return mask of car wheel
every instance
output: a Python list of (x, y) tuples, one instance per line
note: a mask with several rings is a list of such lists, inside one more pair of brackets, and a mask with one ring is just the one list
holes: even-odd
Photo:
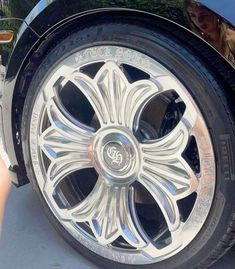
[(28, 176), (39, 195), (48, 217), (59, 232), (72, 246), (104, 268), (131, 268), (135, 266), (142, 268), (163, 268), (174, 269), (203, 268), (211, 264), (224, 253), (233, 240), (234, 222), (234, 163), (233, 159), (234, 139), (230, 109), (226, 104), (222, 93), (223, 89), (207, 66), (188, 48), (161, 30), (151, 31), (140, 26), (128, 24), (104, 24), (83, 29), (67, 37), (49, 53), (39, 67), (32, 80), (25, 102), (22, 123), (22, 133), (23, 149)]

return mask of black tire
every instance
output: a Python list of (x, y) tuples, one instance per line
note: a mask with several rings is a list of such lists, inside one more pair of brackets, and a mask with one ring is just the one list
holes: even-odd
[[(170, 269), (207, 268), (222, 256), (234, 244), (235, 222), (235, 184), (234, 165), (235, 139), (233, 127), (234, 123), (230, 108), (227, 104), (223, 94), (223, 86), (219, 83), (214, 75), (200, 59), (200, 58), (182, 44), (161, 31), (154, 32), (135, 25), (125, 24), (103, 24), (83, 29), (65, 39), (49, 53), (39, 67), (32, 80), (25, 102), (22, 121), (22, 138), (24, 159), (29, 179), (39, 196), (48, 217), (59, 233), (79, 252), (103, 268), (147, 268)], [(73, 53), (84, 48), (106, 44), (111, 45), (119, 45), (137, 50), (158, 61), (174, 74), (185, 86), (199, 108), (205, 121), (210, 134), (216, 161), (216, 185), (213, 203), (206, 221), (198, 234), (189, 245), (172, 257), (153, 264), (143, 265), (131, 265), (115, 262), (100, 256), (85, 247), (66, 230), (52, 213), (39, 188), (33, 167), (30, 150), (29, 133), (32, 111), (36, 98), (42, 84), (55, 67), (64, 59)]]

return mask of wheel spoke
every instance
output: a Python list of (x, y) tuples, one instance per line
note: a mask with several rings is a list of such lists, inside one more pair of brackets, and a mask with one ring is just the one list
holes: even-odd
[(51, 126), (42, 133), (39, 138), (39, 145), (48, 158), (51, 162), (47, 170), (47, 179), (44, 190), (51, 194), (52, 194), (54, 189), (63, 178), (74, 171), (90, 167), (92, 167), (92, 161), (88, 151), (93, 138), (93, 133), (92, 129), (80, 123), (73, 119), (58, 105), (54, 99), (51, 99), (47, 105), (47, 111)]
[(47, 102), (58, 94), (57, 92), (58, 88), (61, 88), (68, 82), (69, 78), (74, 71), (74, 69), (66, 65), (62, 65), (52, 76), (46, 85), (43, 91), (44, 94), (43, 95), (46, 103)]
[(81, 202), (74, 207), (68, 210), (74, 220), (81, 222), (84, 222), (90, 220), (96, 213), (99, 206), (103, 207), (104, 205), (102, 204), (107, 197), (106, 193), (107, 189), (107, 187), (102, 179), (102, 177), (99, 177), (96, 183), (96, 184), (90, 194)]
[(106, 62), (97, 73), (94, 79), (89, 78), (87, 75), (77, 72), (71, 80), (83, 93), (87, 98), (93, 107), (100, 122), (101, 126), (109, 124), (115, 124), (122, 125), (130, 129), (137, 128), (138, 120), (141, 113), (148, 101), (159, 92), (158, 87), (150, 80), (142, 80), (130, 84), (122, 70), (113, 62)]
[[(171, 186), (172, 191), (178, 196), (178, 199), (182, 198), (182, 194), (184, 196), (188, 195), (196, 190), (198, 186), (198, 181), (197, 177), (195, 173), (190, 166), (182, 156), (182, 154), (185, 150), (190, 140), (190, 136), (194, 126), (196, 119), (192, 120), (189, 116), (188, 110), (186, 110), (182, 118), (175, 128), (167, 135), (161, 138), (154, 141), (145, 141), (145, 143), (141, 144), (142, 157), (144, 161), (143, 168), (144, 171), (155, 175), (160, 179), (166, 179), (166, 185)], [(173, 189), (172, 188), (175, 185)]]
[(133, 189), (128, 190), (126, 187), (111, 187), (105, 184), (100, 176), (93, 190), (87, 198), (76, 206), (68, 211), (74, 222), (89, 222), (91, 228), (96, 238), (101, 244), (106, 245), (111, 243), (121, 235), (131, 246), (138, 248), (143, 248), (146, 244), (146, 237), (144, 232), (138, 222), (138, 219), (135, 212), (134, 204)]
[(181, 87), (179, 83), (171, 76), (167, 75), (164, 75), (156, 77), (156, 82), (158, 86), (160, 93), (173, 90), (176, 92), (180, 92), (181, 91)]
[(99, 178), (93, 190), (87, 198), (79, 204), (71, 211), (74, 221), (78, 222), (82, 222), (86, 221), (89, 222), (91, 228), (94, 234), (98, 241), (102, 244), (108, 244), (114, 241), (119, 235), (118, 229), (116, 221), (116, 204), (118, 196), (118, 189), (113, 188), (109, 188), (105, 183), (101, 176)]
[(130, 187), (130, 189), (124, 188), (123, 187), (120, 191), (120, 199), (118, 220), (119, 228), (123, 237), (128, 243), (134, 247), (139, 248), (143, 248), (146, 246), (147, 238), (145, 233), (140, 225), (135, 211), (134, 198), (134, 192), (133, 187)]
[(173, 231), (180, 226), (180, 221), (179, 212), (177, 204), (177, 200), (181, 199), (188, 196), (193, 192), (197, 190), (199, 182), (197, 176), (190, 166), (182, 156), (182, 154), (186, 148), (190, 138), (190, 133), (193, 128), (195, 122), (190, 115), (190, 114), (187, 108), (182, 118), (176, 127), (166, 136), (154, 141), (145, 141), (145, 143), (141, 144), (141, 148), (143, 163), (139, 180), (152, 195), (155, 199), (162, 211), (170, 230)]
[(108, 112), (106, 108), (104, 98), (97, 85), (95, 85), (94, 81), (86, 75), (81, 73), (74, 73), (76, 74), (71, 80), (72, 83), (79, 88), (86, 97), (90, 103), (94, 110), (99, 121), (101, 126), (104, 126), (108, 124), (109, 120), (108, 116)]
[(71, 80), (83, 93), (87, 98), (91, 104), (98, 118), (102, 127), (108, 124), (121, 124), (121, 114), (123, 103), (123, 96), (126, 91), (129, 84), (125, 76), (119, 67), (115, 63), (111, 62), (106, 62), (97, 73), (94, 79), (92, 79), (86, 75), (78, 72), (76, 72)]
[(138, 128), (138, 127), (140, 116), (147, 103), (155, 96), (159, 94), (159, 90), (157, 86), (150, 80), (141, 80), (129, 85), (131, 86), (124, 98), (124, 103), (125, 105), (123, 110), (124, 112), (123, 116), (124, 116), (123, 122), (125, 122), (126, 127), (127, 127), (135, 132)]
[(157, 178), (147, 173), (143, 173), (140, 177), (139, 181), (151, 194), (160, 208), (163, 214), (167, 224), (170, 231), (174, 231), (178, 229), (180, 225), (180, 217), (179, 210), (177, 205), (176, 200), (169, 190), (168, 190), (167, 186), (160, 183), (159, 183)]
[(98, 86), (102, 94), (103, 98), (105, 102), (105, 106), (108, 112), (109, 116), (109, 123), (114, 124), (118, 124), (123, 125), (122, 119), (123, 111), (123, 98), (128, 89), (129, 83), (126, 77), (120, 68), (113, 62), (109, 61), (100, 69), (95, 78), (95, 82)]

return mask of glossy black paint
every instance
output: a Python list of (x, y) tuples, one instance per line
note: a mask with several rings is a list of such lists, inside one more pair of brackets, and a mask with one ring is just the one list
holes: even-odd
[[(24, 19), (26, 24), (40, 36), (50, 32), (55, 27), (57, 27), (61, 24), (75, 17), (82, 16), (101, 9), (111, 9), (120, 8), (136, 10), (149, 13), (166, 18), (183, 26), (189, 28), (185, 15), (183, 0), (150, 0), (146, 1), (140, 0), (128, 0), (124, 1), (118, 0), (113, 1), (107, 0), (98, 0), (94, 1), (90, 0), (82, 0), (78, 1), (70, 0), (33, 0), (29, 1), (25, 0), (20, 1), (14, 0), (5, 0), (4, 10), (7, 17), (11, 17)], [(235, 10), (235, 1), (231, 0), (216, 1), (212, 0), (199, 0), (198, 2), (202, 3), (234, 25), (235, 25), (235, 18), (233, 10)], [(1, 21), (0, 26), (1, 28)]]
[[(162, 29), (171, 32), (180, 37), (185, 36), (193, 40), (196, 39), (195, 35), (189, 31), (189, 25), (184, 8), (183, 1), (175, 0), (128, 0), (124, 1), (120, 0), (99, 0), (95, 1), (89, 0), (59, 0), (23, 1), (11, 0), (6, 2), (4, 7), (5, 15), (17, 18), (19, 18), (13, 21), (8, 21), (6, 26), (19, 30), (13, 52), (9, 46), (0, 46), (0, 52), (7, 48), (9, 54), (12, 53), (7, 66), (2, 106), (2, 111), (4, 131), (4, 140), (7, 153), (8, 153), (13, 170), (17, 171), (18, 175), (24, 175), (21, 179), (14, 178), (15, 184), (22, 184), (26, 181), (24, 165), (21, 150), (21, 144), (19, 131), (20, 127), (19, 120), (21, 115), (25, 95), (30, 79), (43, 58), (46, 51), (52, 47), (54, 43), (62, 37), (78, 28), (100, 21), (127, 20), (136, 22), (147, 25), (154, 28), (161, 24)], [(234, 0), (217, 1), (211, 0), (201, 0), (202, 3), (218, 13), (224, 18), (235, 26), (235, 19), (233, 15)], [(220, 59), (224, 64), (228, 66), (228, 73), (235, 71), (224, 59)], [(217, 4), (219, 2), (226, 2), (226, 5)], [(200, 36), (200, 43), (204, 43)], [(0, 29), (3, 27), (0, 20)], [(208, 47), (209, 51), (213, 49)]]

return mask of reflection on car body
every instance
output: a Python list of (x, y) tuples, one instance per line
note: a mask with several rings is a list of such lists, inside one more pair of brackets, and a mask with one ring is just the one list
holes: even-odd
[(215, 48), (218, 51), (234, 65), (235, 65), (235, 31), (233, 27), (224, 21), (221, 17), (202, 5), (197, 2), (193, 0), (185, 0), (185, 8), (186, 12), (191, 28), (195, 33), (199, 35)]

